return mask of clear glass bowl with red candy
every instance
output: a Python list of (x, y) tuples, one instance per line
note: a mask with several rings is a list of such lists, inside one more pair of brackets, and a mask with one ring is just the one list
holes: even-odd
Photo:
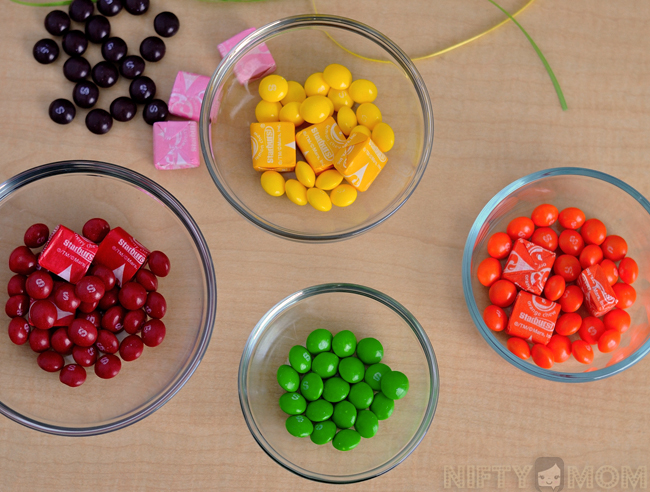
[[(628, 368), (643, 358), (650, 350), (650, 325), (648, 317), (650, 286), (650, 202), (625, 182), (606, 174), (582, 168), (556, 168), (528, 175), (510, 184), (494, 196), (477, 217), (469, 233), (464, 250), (462, 278), (466, 302), (473, 320), (482, 336), (499, 355), (518, 368), (544, 379), (567, 382), (588, 382), (611, 376)], [(527, 309), (516, 306), (516, 301), (502, 300), (507, 318), (506, 329), (495, 331), (488, 326), (484, 312), (500, 296), (514, 296), (506, 282), (493, 290), (492, 299), (487, 288), (479, 279), (479, 266), (487, 258), (490, 239), (497, 233), (507, 234), (508, 228), (527, 227), (526, 220), (511, 222), (520, 217), (530, 217), (534, 210), (542, 204), (552, 204), (561, 213), (566, 208), (577, 208), (585, 214), (587, 228), (582, 224), (573, 232), (556, 222), (549, 227), (558, 235), (557, 244), (551, 236), (544, 249), (554, 250), (556, 256), (548, 277), (542, 283), (544, 289), (539, 298), (554, 297), (551, 291), (558, 288), (553, 279), (562, 268), (573, 268), (578, 273), (565, 279), (565, 295), (555, 300), (556, 307), (525, 292), (540, 289), (531, 282), (525, 290), (517, 288), (514, 295), (522, 295), (522, 302), (536, 303), (537, 315), (546, 309), (555, 324), (554, 310), (560, 311), (552, 335), (564, 332), (570, 344), (569, 357), (562, 357), (564, 339), (556, 336), (559, 346), (554, 347), (564, 361), (553, 360), (550, 368), (539, 367), (530, 356), (524, 360), (507, 348), (509, 339), (514, 351), (538, 350), (538, 360), (543, 361), (548, 352), (534, 347), (532, 331), (519, 333), (519, 337), (508, 336), (518, 329), (512, 322), (522, 322), (538, 332), (534, 337), (548, 337), (549, 324), (544, 331), (544, 316), (530, 315)], [(611, 308), (608, 304), (620, 302), (616, 308), (603, 316), (596, 310), (589, 311), (580, 286), (595, 269), (596, 264), (608, 280), (602, 303), (603, 312)], [(510, 248), (501, 263), (500, 280), (537, 266), (526, 264), (526, 251), (521, 244), (508, 268), (511, 249), (517, 248), (517, 241), (504, 241), (505, 249)], [(614, 261), (599, 257), (608, 245), (621, 246), (613, 236), (623, 237), (628, 248), (624, 260), (613, 256)], [(590, 237), (597, 243), (602, 240), (602, 227), (591, 219), (598, 219), (606, 227), (605, 240), (597, 249), (583, 238)], [(545, 240), (542, 233), (527, 240), (541, 246)], [(616, 325), (621, 331), (601, 336)], [(639, 275), (630, 275), (635, 265)], [(577, 332), (571, 327), (577, 323), (581, 326)], [(585, 357), (584, 345), (590, 346)], [(525, 275), (517, 282), (524, 284)], [(570, 351), (576, 345), (577, 354)], [(490, 248), (499, 242), (495, 239)]]
[[(5, 334), (0, 337), (0, 412), (18, 423), (49, 433), (73, 436), (101, 434), (125, 427), (153, 413), (178, 392), (195, 371), (210, 341), (216, 310), (216, 282), (210, 254), (200, 230), (184, 207), (167, 191), (144, 176), (116, 165), (87, 161), (67, 161), (36, 167), (0, 184), (0, 220), (3, 232), (0, 242), (0, 255), (9, 260), (0, 271), (0, 284), (7, 286), (5, 311), (10, 317), (23, 310), (23, 317), (5, 318)], [(44, 268), (21, 278), (15, 270), (29, 272), (35, 256)], [(121, 263), (112, 253), (116, 251), (131, 258)], [(121, 289), (107, 288), (119, 279), (124, 281)], [(68, 326), (48, 327), (54, 320)], [(29, 321), (27, 342), (24, 326)]]

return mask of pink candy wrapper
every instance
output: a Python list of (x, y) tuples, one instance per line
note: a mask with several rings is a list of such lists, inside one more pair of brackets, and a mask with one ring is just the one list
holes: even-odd
[(198, 131), (198, 124), (193, 121), (165, 121), (163, 122), (156, 122), (153, 127), (154, 163), (156, 168), (162, 170), (173, 170), (180, 169), (195, 168), (200, 165)]
[(199, 121), (200, 112), (204, 94), (210, 80), (209, 77), (181, 71), (177, 75), (168, 104), (169, 112), (177, 116), (197, 121)]
[[(250, 81), (263, 77), (275, 71), (276, 67), (275, 62), (265, 43), (261, 43), (244, 56), (236, 65), (234, 70), (238, 80), (243, 86)], [(249, 28), (218, 45), (218, 49), (222, 57), (225, 57), (230, 51), (235, 46), (248, 35), (256, 30), (255, 28)]]

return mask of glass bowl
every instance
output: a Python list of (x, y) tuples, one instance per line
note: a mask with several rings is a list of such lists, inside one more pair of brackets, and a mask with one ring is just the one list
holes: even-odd
[[(394, 468), (414, 451), (426, 433), (433, 419), (439, 392), (439, 378), (436, 358), (427, 335), (413, 315), (393, 299), (378, 291), (354, 284), (325, 284), (307, 288), (289, 296), (277, 304), (263, 316), (251, 333), (244, 349), (239, 368), (239, 397), (244, 417), (253, 436), (265, 452), (280, 465), (301, 476), (317, 481), (331, 483), (352, 483), (376, 477)], [(310, 438), (299, 439), (289, 434), (285, 428), (286, 414), (279, 409), (278, 400), (284, 392), (277, 382), (276, 373), (279, 366), (288, 363), (288, 354), (292, 346), (305, 344), (307, 336), (316, 328), (326, 328), (334, 334), (346, 329), (352, 331), (359, 340), (366, 337), (375, 337), (383, 344), (385, 356), (382, 362), (406, 374), (410, 382), (409, 394), (395, 403), (395, 411), (388, 420), (380, 421), (378, 433), (371, 440), (363, 439), (354, 450), (347, 452), (338, 451), (330, 444), (319, 446), (311, 442)]]
[[(89, 367), (86, 381), (81, 387), (71, 388), (59, 382), (59, 373), (48, 373), (40, 369), (28, 344), (16, 347), (4, 333), (0, 339), (0, 412), (11, 419), (28, 427), (53, 434), (72, 436), (94, 435), (113, 431), (137, 422), (157, 410), (177, 393), (197, 368), (208, 345), (214, 324), (217, 297), (215, 275), (208, 247), (197, 225), (182, 205), (168, 192), (150, 179), (125, 168), (106, 163), (85, 161), (67, 161), (40, 166), (19, 174), (0, 185), (0, 257), (7, 259), (14, 248), (22, 244), (25, 231), (31, 224), (42, 222), (52, 229), (60, 223), (80, 233), (85, 220), (101, 216), (113, 227), (120, 226), (132, 234), (149, 249), (165, 251), (172, 264), (170, 275), (160, 279), (160, 292), (166, 297), (168, 308), (164, 321), (168, 331), (164, 342), (156, 348), (145, 347), (143, 355), (134, 362), (122, 362), (122, 368), (116, 379), (100, 380)], [(6, 285), (12, 275), (5, 262), (0, 277), (0, 284)]]
[[(650, 350), (650, 326), (648, 320), (648, 311), (650, 303), (650, 203), (641, 194), (625, 183), (607, 174), (582, 168), (557, 168), (531, 174), (510, 184), (494, 196), (483, 209), (472, 226), (464, 248), (462, 272), (465, 299), (472, 318), (482, 336), (499, 355), (518, 368), (538, 377), (554, 381), (571, 382), (586, 382), (598, 380), (622, 372), (643, 358)], [(587, 218), (598, 218), (606, 225), (608, 233), (623, 236), (628, 244), (628, 255), (638, 263), (640, 275), (634, 284), (637, 294), (637, 301), (628, 311), (632, 319), (631, 327), (622, 336), (620, 346), (611, 353), (601, 353), (594, 347), (595, 358), (590, 365), (581, 364), (572, 357), (566, 362), (554, 364), (553, 369), (544, 369), (535, 365), (532, 359), (525, 361), (512, 354), (506, 347), (507, 335), (503, 332), (494, 332), (487, 327), (482, 318), (483, 309), (489, 304), (488, 289), (479, 283), (476, 273), (479, 263), (487, 256), (487, 241), (494, 232), (506, 232), (507, 224), (514, 218), (520, 216), (529, 217), (534, 208), (542, 203), (551, 203), (561, 210), (567, 207), (578, 207), (585, 213)], [(569, 338), (577, 339), (577, 334)]]
[[(308, 241), (331, 241), (347, 239), (362, 234), (390, 217), (408, 200), (420, 181), (430, 158), (433, 139), (433, 115), (429, 95), (423, 79), (407, 55), (389, 39), (369, 26), (346, 18), (323, 15), (302, 15), (278, 20), (256, 30), (240, 42), (223, 60), (217, 68), (205, 92), (200, 120), (200, 135), (202, 152), (209, 171), (217, 187), (229, 203), (247, 219), (264, 230), (288, 239)], [(260, 99), (258, 91), (259, 80), (243, 86), (238, 82), (233, 70), (238, 60), (265, 42), (276, 62), (276, 74), (303, 83), (311, 73), (320, 72), (331, 63), (343, 64), (351, 70), (354, 79), (364, 78), (374, 81), (380, 94), (375, 102), (383, 114), (383, 121), (391, 125), (395, 133), (395, 146), (387, 154), (388, 162), (368, 191), (359, 194), (355, 203), (345, 208), (334, 207), (327, 213), (320, 212), (309, 206), (296, 206), (284, 196), (278, 198), (268, 195), (260, 185), (260, 173), (253, 169), (251, 153), (250, 124), (255, 122), (255, 108)], [(328, 36), (352, 50), (386, 62), (382, 63), (368, 61), (347, 52), (332, 41)]]

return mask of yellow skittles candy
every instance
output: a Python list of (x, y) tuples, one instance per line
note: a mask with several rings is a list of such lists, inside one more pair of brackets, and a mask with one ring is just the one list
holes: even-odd
[(285, 192), (285, 180), (283, 176), (279, 173), (275, 171), (267, 171), (262, 174), (261, 179), (261, 184), (263, 188), (269, 195), (277, 197), (282, 196)]
[(315, 184), (317, 188), (328, 191), (333, 189), (337, 187), (343, 180), (343, 176), (335, 169), (330, 169), (320, 174), (316, 180)]
[(292, 102), (296, 102), (301, 103), (306, 99), (306, 95), (305, 90), (302, 85), (297, 82), (293, 81), (287, 81), (288, 87), (286, 96), (280, 101), (283, 106), (288, 104)]
[(308, 97), (316, 95), (320, 95), (327, 96), (330, 87), (327, 83), (323, 77), (323, 73), (314, 73), (308, 77), (304, 85), (305, 92)]
[(322, 122), (330, 116), (331, 102), (327, 97), (320, 95), (314, 95), (306, 98), (300, 105), (300, 116), (307, 122), (313, 124), (317, 124)]
[(354, 102), (360, 104), (374, 102), (377, 96), (377, 87), (370, 81), (363, 79), (356, 79), (350, 86), (348, 91)]
[(299, 126), (304, 123), (304, 120), (300, 114), (300, 102), (291, 102), (282, 107), (279, 113), (279, 120), (283, 122), (288, 122), (294, 124), (294, 126)]
[[(262, 172), (260, 180), (264, 190), (271, 196), (287, 195), (290, 201), (300, 206), (309, 204), (318, 211), (330, 211), (333, 206), (344, 208), (355, 202), (359, 191), (366, 191), (387, 163), (385, 153), (393, 148), (395, 141), (394, 129), (382, 121), (382, 113), (374, 103), (379, 93), (375, 84), (367, 79), (353, 80), (351, 71), (343, 65), (331, 63), (321, 72), (311, 74), (303, 84), (274, 74), (264, 77), (260, 82), (258, 90), (262, 100), (256, 105), (255, 116), (258, 122), (251, 124), (250, 129), (254, 169)], [(295, 179), (285, 180), (281, 172), (295, 171)], [(296, 144), (307, 161), (296, 161)], [(311, 125), (296, 133), (296, 127)]]
[(307, 163), (303, 161), (298, 161), (295, 168), (295, 173), (298, 180), (301, 184), (307, 188), (314, 187), (316, 178), (314, 171), (311, 166)]
[(376, 124), (382, 122), (382, 115), (380, 111), (377, 106), (371, 103), (363, 103), (356, 109), (356, 114), (359, 124), (366, 126), (370, 130), (372, 131)]
[[(353, 128), (350, 134), (351, 135), (355, 133), (361, 133), (369, 137), (371, 137), (371, 131), (366, 127), (362, 125), (357, 125), (357, 126)], [(355, 117), (356, 119), (356, 114)]]
[(307, 198), (310, 205), (317, 210), (324, 212), (331, 210), (332, 206), (331, 200), (328, 194), (324, 191), (320, 189), (316, 188), (311, 188), (307, 190)]
[(338, 90), (344, 90), (348, 88), (352, 81), (352, 75), (349, 69), (339, 64), (329, 64), (323, 72), (323, 77), (326, 83), (332, 88)]
[(330, 198), (332, 202), (332, 204), (338, 207), (346, 207), (352, 204), (356, 200), (358, 193), (356, 189), (352, 185), (345, 183), (346, 184), (341, 184), (332, 190), (330, 194)]
[(263, 78), (258, 89), (261, 97), (264, 101), (273, 102), (279, 102), (287, 95), (288, 89), (288, 83), (284, 78), (278, 75), (270, 75)]
[(394, 132), (390, 126), (385, 123), (381, 122), (376, 124), (372, 132), (372, 139), (380, 150), (383, 152), (387, 152), (391, 150), (394, 144), (395, 140)]
[(286, 182), (285, 186), (287, 197), (294, 203), (301, 206), (308, 204), (307, 194), (307, 190), (298, 180), (290, 179)]
[(275, 122), (279, 121), (279, 118), (282, 107), (279, 102), (270, 102), (262, 100), (257, 105), (255, 111), (256, 118), (259, 123), (266, 123)]
[(337, 116), (337, 122), (342, 131), (346, 136), (350, 134), (357, 125), (357, 120), (355, 112), (349, 107), (344, 106), (339, 109)]
[(346, 90), (342, 90), (330, 89), (327, 97), (332, 101), (333, 105), (335, 111), (339, 111), (343, 107), (347, 107), (351, 108), (354, 104), (354, 102)]

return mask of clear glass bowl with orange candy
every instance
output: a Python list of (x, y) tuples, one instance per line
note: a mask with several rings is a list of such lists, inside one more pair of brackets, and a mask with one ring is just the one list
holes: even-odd
[(469, 311), (481, 334), (495, 351), (513, 365), (533, 375), (554, 381), (581, 382), (598, 380), (625, 370), (645, 356), (650, 349), (650, 325), (648, 319), (650, 257), (647, 246), (650, 242), (650, 203), (629, 185), (607, 174), (580, 168), (558, 168), (532, 174), (514, 182), (499, 192), (482, 210), (471, 229), (464, 249), (463, 266), (463, 287)]

